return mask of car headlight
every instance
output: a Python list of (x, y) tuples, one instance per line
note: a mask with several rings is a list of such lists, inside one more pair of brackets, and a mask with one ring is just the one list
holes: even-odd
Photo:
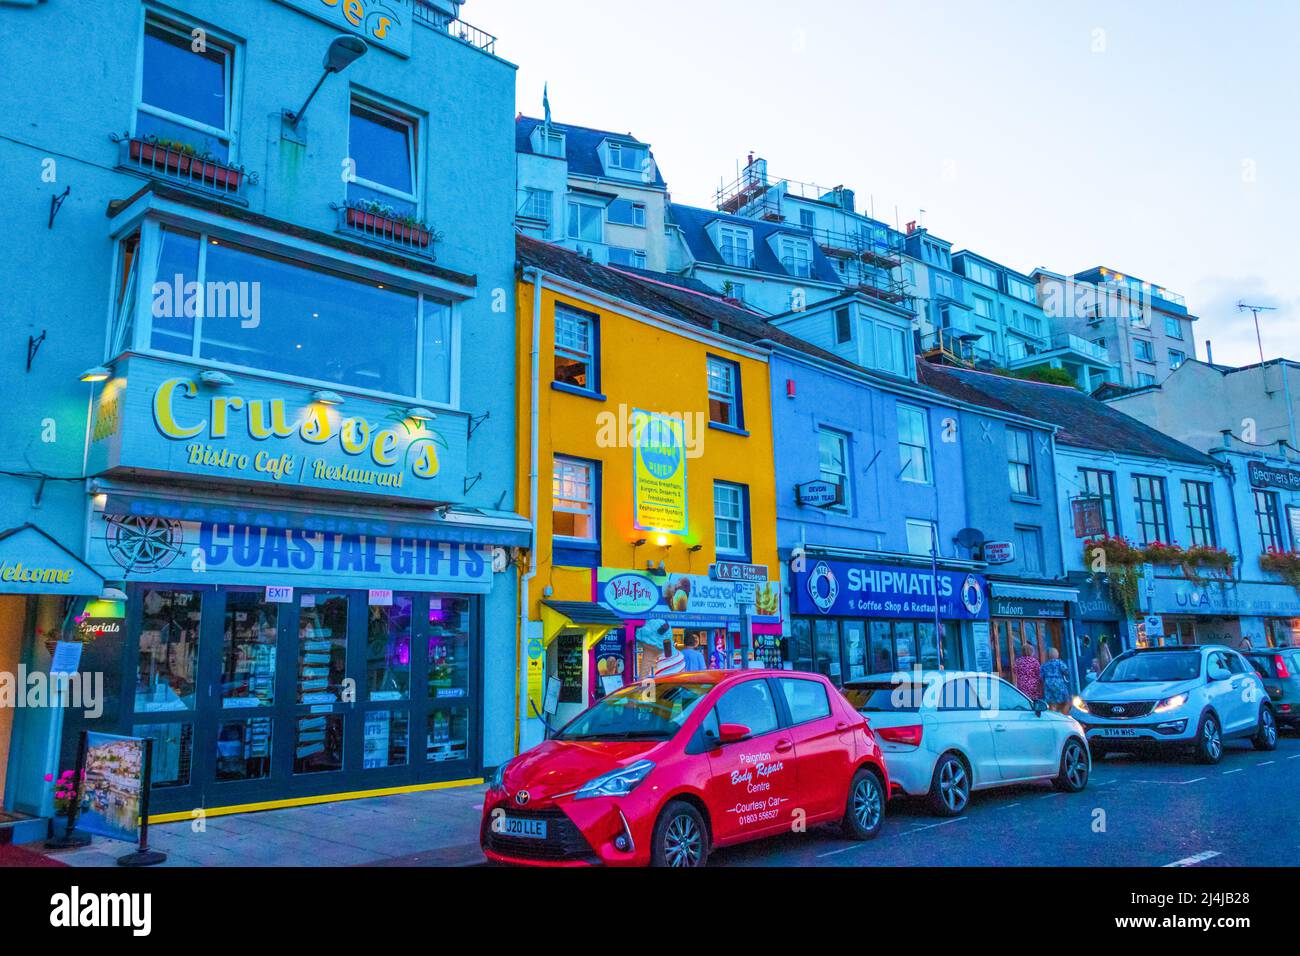
[(489, 790), (500, 790), (504, 789), (504, 777), (510, 761), (506, 761), (498, 766), (494, 772), (489, 783)]
[(1076, 695), (1073, 699), (1073, 707), (1078, 710), (1084, 713), (1090, 713), (1085, 701), (1081, 697)]
[(574, 799), (585, 799), (599, 797), (624, 796), (637, 787), (655, 767), (654, 761), (642, 760), (623, 768), (617, 769), (590, 780), (576, 792)]
[(1165, 699), (1157, 703), (1154, 708), (1154, 713), (1163, 713), (1177, 709), (1184, 705), (1188, 700), (1188, 694), (1178, 694)]

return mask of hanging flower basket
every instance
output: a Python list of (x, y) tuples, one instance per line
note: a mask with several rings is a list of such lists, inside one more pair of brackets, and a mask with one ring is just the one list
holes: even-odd
[(1260, 557), (1260, 566), (1262, 570), (1279, 574), (1296, 590), (1300, 592), (1300, 552), (1288, 551), (1282, 551), (1271, 549)]

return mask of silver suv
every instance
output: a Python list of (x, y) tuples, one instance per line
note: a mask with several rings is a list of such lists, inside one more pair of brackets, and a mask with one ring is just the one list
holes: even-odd
[(1073, 715), (1084, 728), (1094, 761), (1113, 750), (1138, 750), (1154, 747), (1178, 747), (1191, 749), (1202, 763), (1215, 764), (1221, 759), (1225, 739), (1250, 738), (1258, 750), (1274, 750), (1278, 736), (1276, 717), (1263, 682), (1254, 669), (1237, 651), (1220, 645), (1142, 648), (1119, 656), (1074, 700)]

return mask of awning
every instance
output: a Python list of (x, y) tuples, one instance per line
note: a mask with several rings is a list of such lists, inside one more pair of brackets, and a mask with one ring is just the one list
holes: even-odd
[(1078, 602), (1078, 588), (993, 580), (989, 582), (992, 596), (1027, 600), (1057, 602)]
[(72, 551), (36, 525), (28, 523), (0, 532), (0, 594), (48, 594), (78, 596), (98, 596), (104, 589), (104, 578)]
[(251, 502), (219, 497), (178, 496), (173, 498), (123, 489), (108, 491), (104, 512), (109, 515), (263, 527), (422, 540), (483, 546), (530, 547), (532, 540), (531, 524), (519, 515), (487, 509), (450, 509), (443, 518), (432, 514), (403, 516), (393, 508), (375, 509), (356, 507), (325, 508), (319, 505), (296, 507), (291, 502)]
[(576, 630), (582, 631), (585, 636), (584, 645), (589, 651), (611, 630), (623, 627), (625, 622), (603, 605), (590, 602), (543, 601), (541, 611), (543, 626), (543, 644), (548, 647), (561, 632)]

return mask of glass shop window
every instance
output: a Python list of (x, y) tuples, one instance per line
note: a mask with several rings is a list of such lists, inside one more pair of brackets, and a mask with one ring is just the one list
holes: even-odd
[(222, 656), (222, 709), (270, 707), (274, 702), (279, 605), (266, 603), (258, 592), (232, 592), (227, 595)]
[(405, 700), (409, 697), (412, 639), (412, 599), (408, 596), (394, 595), (392, 606), (373, 606), (369, 608), (369, 620), (367, 640), (367, 690), (370, 701), (390, 701)]
[(470, 650), (473, 603), (469, 599), (440, 596), (430, 598), (427, 690), (429, 700), (464, 699), (469, 693)]
[(140, 632), (134, 710), (139, 713), (194, 710), (202, 596), (196, 591), (149, 590), (144, 593)]

